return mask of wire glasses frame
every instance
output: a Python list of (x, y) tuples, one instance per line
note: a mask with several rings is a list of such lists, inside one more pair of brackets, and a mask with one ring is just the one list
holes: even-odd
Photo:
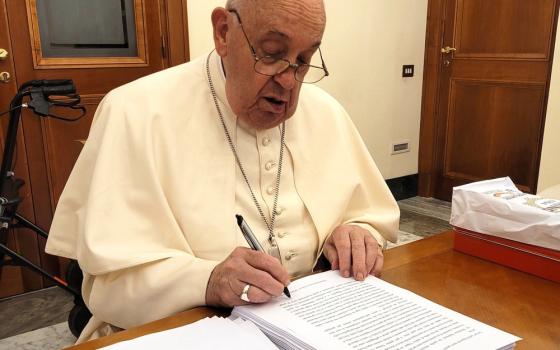
[(323, 59), (320, 47), (318, 49), (321, 61), (322, 67), (308, 64), (303, 64), (293, 63), (283, 58), (278, 58), (270, 56), (258, 56), (245, 31), (240, 17), (238, 13), (235, 9), (230, 9), (227, 11), (236, 15), (242, 31), (251, 51), (254, 61), (254, 69), (257, 73), (268, 76), (274, 76), (283, 72), (287, 69), (292, 68), (294, 69), (294, 76), (297, 81), (304, 83), (315, 83), (321, 80), (326, 76), (330, 75)]

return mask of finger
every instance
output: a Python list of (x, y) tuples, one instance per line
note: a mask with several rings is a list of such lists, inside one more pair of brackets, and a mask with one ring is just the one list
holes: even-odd
[(366, 259), (365, 236), (363, 231), (356, 229), (350, 232), (351, 247), (352, 257), (352, 268), (353, 276), (356, 280), (361, 281), (366, 277)]
[(241, 247), (237, 247), (223, 263), (223, 268), (222, 279), (226, 279), (234, 293), (238, 292), (238, 286), (229, 282), (232, 280), (238, 280), (255, 286), (263, 290), (272, 295), (280, 295), (286, 285), (275, 278), (270, 272), (271, 269), (278, 268), (285, 271), (284, 267), (282, 267), (276, 259), (261, 252), (253, 251), (247, 248)]
[(331, 265), (331, 270), (337, 270), (339, 266), (338, 261), (338, 256), (335, 248), (330, 244), (326, 244), (323, 250), (323, 253)]
[(384, 259), (382, 251), (380, 247), (378, 247), (378, 253), (376, 257), (375, 263), (372, 271), (371, 274), (378, 277), (381, 275), (382, 267), (383, 267)]
[(379, 246), (377, 242), (371, 235), (367, 235), (365, 239), (366, 249), (366, 275), (372, 273), (373, 268), (379, 251)]
[[(252, 285), (249, 283), (237, 280), (235, 283), (237, 287), (232, 287), (232, 291), (235, 288), (235, 290), (240, 291), (234, 293), (235, 300), (233, 304), (236, 305), (245, 305), (251, 303), (262, 303), (270, 301), (274, 297), (265, 291), (256, 286)], [(246, 285), (250, 285), (247, 294), (249, 301), (249, 303), (241, 299), (241, 296)]]
[(337, 252), (339, 265), (339, 268), (343, 277), (350, 277), (351, 257), (351, 243), (348, 230), (342, 230), (336, 230), (333, 234), (333, 242)]
[(247, 263), (255, 269), (261, 271), (263, 271), (272, 278), (279, 283), (282, 284), (282, 288), (290, 284), (290, 277), (285, 267), (282, 266), (279, 260), (263, 252), (255, 251), (248, 249), (246, 249), (244, 257)]
[(270, 301), (274, 296), (253, 285), (251, 285), (248, 292), (248, 297), (250, 301), (250, 303), (264, 303)]
[[(240, 259), (237, 263), (237, 270), (233, 278), (239, 281), (242, 285), (243, 288), (245, 284), (250, 284), (273, 296), (277, 296), (281, 295), (285, 286), (284, 284), (277, 280), (269, 273), (254, 267), (245, 260)], [(236, 292), (239, 288), (239, 287), (235, 288), (231, 288)]]

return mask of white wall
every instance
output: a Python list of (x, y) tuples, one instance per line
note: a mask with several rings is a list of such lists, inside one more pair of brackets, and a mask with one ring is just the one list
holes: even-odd
[[(322, 51), (331, 76), (320, 82), (321, 86), (339, 100), (350, 114), (385, 178), (391, 178), (418, 173), (418, 151), (424, 52), (427, 9), (427, 0), (355, 0), (349, 1), (325, 0), (327, 13), (327, 28), (323, 40)], [(213, 47), (210, 19), (210, 13), (215, 6), (224, 6), (225, 0), (188, 1), (190, 53), (193, 58), (205, 53)], [(390, 156), (390, 143), (406, 141), (411, 143), (411, 152)], [(415, 77), (406, 79), (401, 78), (402, 64), (415, 64)]]
[(226, 0), (191, 0), (186, 1), (187, 5), (189, 40), (190, 55), (191, 59), (199, 56), (207, 52), (214, 47), (213, 42), (211, 21), (210, 17), (212, 10), (216, 7), (225, 5)]
[(543, 190), (553, 185), (560, 184), (560, 28), (558, 28), (556, 36), (555, 53), (554, 55), (555, 59), (553, 64), (548, 101), (547, 114), (545, 124), (545, 128), (541, 158), (538, 186), (538, 191)]

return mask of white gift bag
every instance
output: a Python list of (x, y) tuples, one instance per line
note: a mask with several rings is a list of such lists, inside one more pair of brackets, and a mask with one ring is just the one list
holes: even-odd
[(473, 183), (453, 188), (452, 208), (450, 224), (456, 227), (543, 247), (560, 251), (560, 200), (542, 198), (538, 196), (519, 191), (510, 178), (507, 177)]

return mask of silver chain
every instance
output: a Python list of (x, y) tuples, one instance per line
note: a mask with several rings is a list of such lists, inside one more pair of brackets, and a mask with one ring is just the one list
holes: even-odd
[(219, 105), (216, 92), (211, 77), (209, 66), (209, 62), (212, 51), (208, 56), (206, 62), (206, 69), (209, 86), (215, 106), (225, 133), (228, 142), (250, 193), (253, 201), (261, 217), (268, 229), (269, 233), (268, 239), (272, 247), (276, 245), (274, 229), (280, 185), (280, 181), (282, 168), (283, 152), (285, 136), (285, 122), (282, 123), (281, 132), (281, 137), (279, 157), (279, 162), (275, 186), (275, 194), (272, 213), (269, 223), (253, 191), (238, 154), (229, 132), (225, 123), (224, 118)]

